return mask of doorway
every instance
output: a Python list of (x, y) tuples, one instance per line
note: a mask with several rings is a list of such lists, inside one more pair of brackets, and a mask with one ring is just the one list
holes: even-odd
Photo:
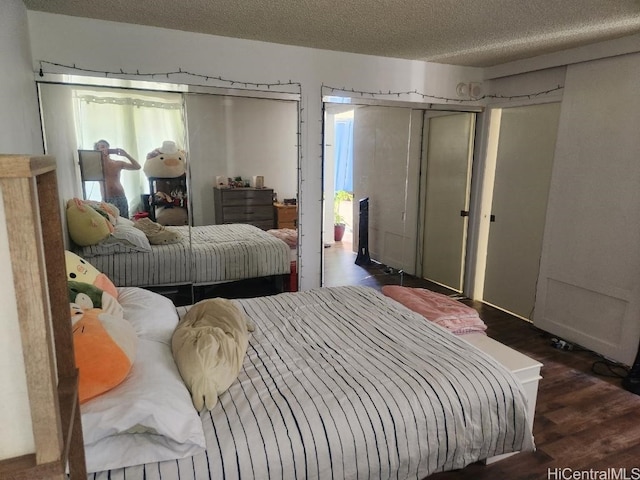
[(333, 239), (335, 243), (340, 243), (339, 247), (353, 252), (353, 197), (353, 187), (354, 113), (353, 108), (333, 114), (333, 128), (334, 134), (332, 144), (334, 148), (334, 170), (333, 183), (334, 187), (333, 204), (334, 224)]

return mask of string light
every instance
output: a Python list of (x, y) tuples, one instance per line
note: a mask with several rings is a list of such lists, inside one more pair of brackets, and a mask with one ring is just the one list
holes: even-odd
[[(185, 76), (203, 80), (208, 83), (211, 80), (228, 84), (233, 87), (247, 89), (258, 90), (263, 87), (269, 90), (273, 87), (285, 87), (289, 86), (298, 87), (299, 92), (301, 89), (301, 83), (290, 80), (285, 82), (280, 80), (273, 82), (262, 82), (258, 83), (227, 79), (221, 76), (214, 76), (196, 73), (188, 71), (178, 68), (178, 70), (163, 72), (141, 72), (138, 68), (134, 72), (130, 72), (120, 69), (117, 71), (108, 71), (79, 67), (75, 64), (69, 65), (43, 60), (40, 60), (39, 76), (43, 77), (45, 73), (61, 73), (59, 72), (46, 72), (43, 66), (47, 65), (60, 68), (69, 69), (90, 74), (103, 75), (108, 78), (110, 76), (114, 77), (116, 76), (139, 77), (155, 79), (154, 77), (163, 76), (169, 79), (174, 76)], [(205, 84), (198, 86), (208, 86)]]
[(358, 95), (362, 97), (369, 96), (373, 98), (388, 97), (395, 97), (400, 98), (404, 96), (411, 97), (419, 96), (423, 99), (431, 99), (444, 101), (445, 103), (452, 102), (477, 102), (486, 99), (495, 99), (510, 100), (524, 98), (532, 99), (531, 98), (550, 94), (565, 87), (561, 85), (546, 90), (530, 93), (513, 95), (487, 94), (475, 97), (467, 98), (456, 98), (434, 95), (427, 93), (422, 93), (417, 90), (409, 91), (394, 91), (388, 90), (386, 93), (381, 90), (377, 92), (352, 89), (354, 88), (336, 87), (322, 84), (321, 93), (323, 95), (327, 92), (333, 93), (338, 92), (344, 92)]
[[(154, 79), (158, 76), (163, 76), (169, 79), (173, 76), (186, 76), (203, 80), (207, 82), (212, 80), (228, 84), (233, 87), (240, 86), (245, 89), (260, 89), (264, 87), (269, 90), (273, 87), (295, 86), (301, 91), (302, 87), (301, 83), (290, 80), (286, 81), (264, 82), (250, 82), (228, 79), (221, 76), (213, 76), (186, 71), (179, 67), (178, 70), (163, 72), (142, 72), (138, 69), (133, 72), (127, 72), (121, 68), (117, 71), (108, 71), (79, 67), (75, 64), (69, 65), (44, 60), (40, 60), (38, 74), (41, 78), (46, 73), (59, 73), (57, 72), (45, 72), (43, 65), (48, 65), (56, 67), (75, 70), (80, 72), (103, 75), (107, 77), (116, 75), (143, 77)], [(547, 95), (564, 88), (561, 84), (546, 90), (530, 93), (512, 95), (492, 94), (485, 94), (480, 96), (467, 98), (455, 98), (421, 92), (416, 89), (409, 91), (396, 91), (388, 90), (384, 93), (382, 90), (374, 91), (358, 90), (354, 88), (338, 87), (322, 84), (321, 93), (330, 92), (343, 92), (361, 96), (368, 96), (372, 98), (387, 97), (413, 97), (417, 96), (423, 99), (432, 99), (447, 102), (476, 102), (486, 99), (492, 99), (509, 100), (525, 98), (530, 99), (535, 97)], [(197, 86), (208, 86), (206, 84)]]

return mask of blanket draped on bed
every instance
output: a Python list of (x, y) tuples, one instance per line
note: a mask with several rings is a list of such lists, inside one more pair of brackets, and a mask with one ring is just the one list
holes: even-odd
[(234, 301), (255, 325), (240, 375), (211, 412), (202, 412), (208, 452), (186, 459), (98, 474), (96, 479), (132, 479), (217, 478), (268, 479), (424, 478), (433, 472), (461, 468), (469, 463), (505, 452), (533, 449), (533, 441), (526, 414), (526, 398), (518, 382), (506, 369), (474, 347), (372, 289), (361, 287), (342, 287)]

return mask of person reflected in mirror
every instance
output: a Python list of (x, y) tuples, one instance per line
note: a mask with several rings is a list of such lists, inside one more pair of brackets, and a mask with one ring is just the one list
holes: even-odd
[[(102, 195), (103, 201), (117, 206), (122, 217), (129, 218), (129, 210), (128, 201), (123, 187), (120, 181), (120, 174), (122, 170), (141, 170), (141, 165), (123, 149), (119, 148), (110, 149), (110, 144), (105, 140), (99, 140), (94, 144), (94, 149), (101, 152), (103, 169), (104, 181), (101, 185)], [(111, 158), (111, 155), (115, 155), (124, 157), (129, 161), (116, 160)]]

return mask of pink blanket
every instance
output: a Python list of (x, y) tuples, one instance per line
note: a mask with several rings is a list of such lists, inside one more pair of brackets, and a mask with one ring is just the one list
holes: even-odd
[(426, 289), (406, 287), (393, 285), (382, 286), (381, 292), (385, 295), (397, 301), (412, 310), (422, 315), (427, 319), (447, 329), (456, 335), (483, 332), (487, 329), (486, 325), (480, 318), (476, 310), (449, 297)]
[(298, 230), (285, 228), (275, 229), (267, 230), (267, 232), (280, 239), (286, 242), (291, 249), (297, 248), (297, 242), (298, 238), (297, 231)]

